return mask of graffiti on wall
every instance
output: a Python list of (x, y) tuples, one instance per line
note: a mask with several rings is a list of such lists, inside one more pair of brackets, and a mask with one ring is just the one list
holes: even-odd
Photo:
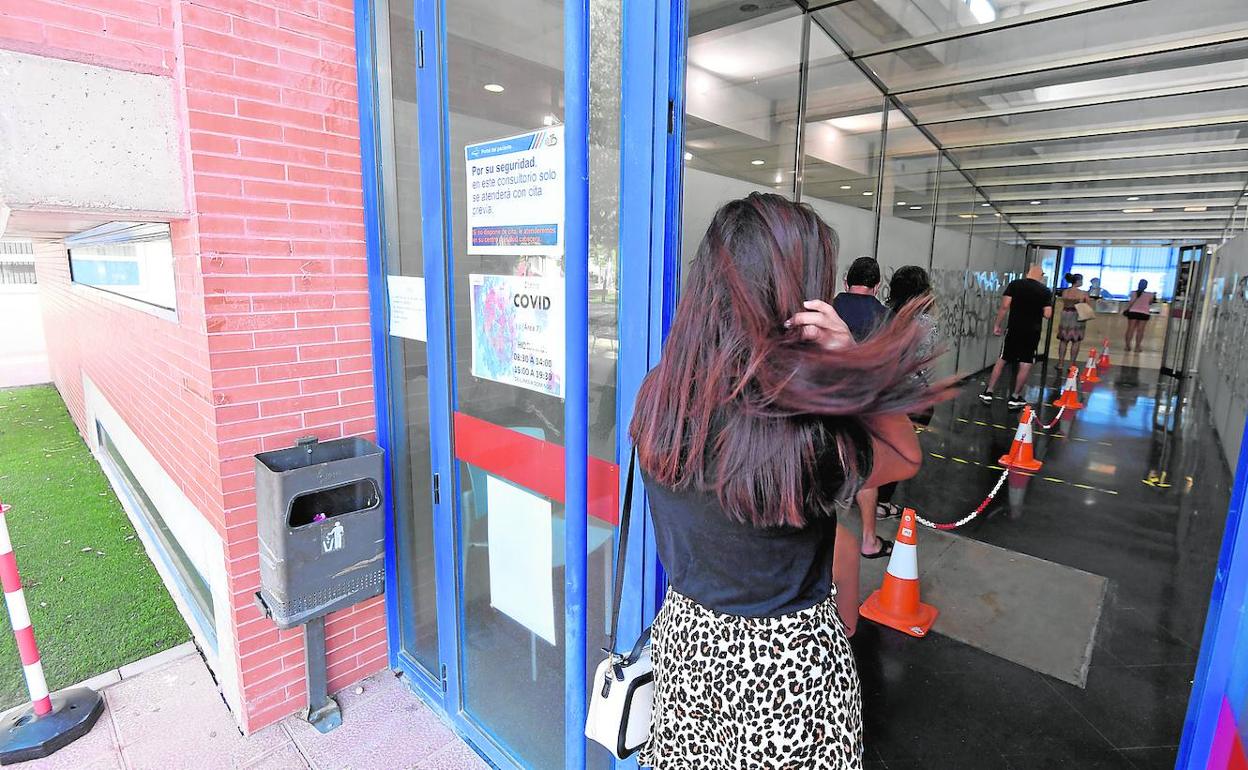
[(1212, 316), (1209, 329), (1212, 350), (1217, 363), (1216, 370), (1236, 399), (1248, 399), (1248, 366), (1242, 353), (1243, 340), (1248, 336), (1248, 274), (1233, 273), (1217, 278), (1213, 283), (1211, 289)]

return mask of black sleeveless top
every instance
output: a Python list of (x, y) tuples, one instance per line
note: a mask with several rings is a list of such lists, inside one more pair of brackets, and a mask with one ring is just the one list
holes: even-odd
[[(832, 564), (837, 521), (834, 515), (812, 515), (804, 528), (782, 527), (759, 529), (732, 519), (722, 509), (715, 493), (691, 489), (675, 490), (658, 484), (643, 473), (642, 477), (648, 494), (658, 552), (672, 588), (706, 608), (725, 614), (746, 617), (776, 617), (809, 608), (827, 599), (832, 587)], [(834, 444), (821, 451), (816, 476), (829, 500), (842, 486), (845, 475)], [(858, 466), (864, 478), (872, 466), (869, 435), (857, 420), (844, 420), (858, 452)]]

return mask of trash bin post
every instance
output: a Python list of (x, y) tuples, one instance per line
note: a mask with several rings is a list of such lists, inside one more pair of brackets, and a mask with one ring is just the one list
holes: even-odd
[(305, 676), (308, 694), (308, 705), (306, 720), (322, 733), (326, 733), (341, 725), (342, 721), (341, 711), (338, 702), (327, 692), (326, 639), (324, 615), (308, 620), (304, 629), (304, 645), (307, 663), (305, 667)]

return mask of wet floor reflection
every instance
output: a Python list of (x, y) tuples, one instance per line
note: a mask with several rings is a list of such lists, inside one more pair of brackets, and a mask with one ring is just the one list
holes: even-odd
[[(944, 638), (908, 640), (868, 624), (855, 641), (862, 668), (869, 760), (906, 767), (1172, 767), (1198, 651), (1229, 498), (1231, 474), (1215, 438), (1208, 407), (1197, 387), (1124, 361), (1104, 372), (1100, 384), (1081, 386), (1082, 409), (1033, 434), (1035, 455), (1044, 465), (1034, 474), (1010, 472), (1003, 493), (956, 534), (1107, 577), (1111, 583), (1085, 689), (1073, 687)], [(902, 485), (896, 499), (936, 522), (954, 522), (976, 507), (1002, 474), (999, 458), (1008, 452), (1020, 419), (999, 400), (986, 407), (975, 398), (985, 377), (974, 377), (959, 398), (938, 408), (931, 426), (920, 435), (926, 461), (918, 476)], [(1038, 424), (1054, 421), (1064, 373), (1037, 364), (1027, 396), (1037, 408)]]

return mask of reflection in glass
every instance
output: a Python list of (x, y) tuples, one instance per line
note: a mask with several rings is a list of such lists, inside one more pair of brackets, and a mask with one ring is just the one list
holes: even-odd
[[(563, 720), (548, 718), (564, 711), (563, 594), (563, 506), (473, 465), (458, 462), (460, 562), (460, 681), (464, 711), (494, 736), (525, 766), (563, 766)], [(563, 123), (563, 6), (535, 0), (519, 0), (505, 16), (488, 0), (472, 0), (446, 5), (449, 101), (451, 282), (455, 410), (494, 426), (559, 445), (563, 440), (563, 401), (558, 396), (473, 376), (470, 276), (529, 276), (562, 288), (562, 263), (558, 257), (514, 254), (468, 254), (466, 218), (468, 203), (465, 146), (504, 138)], [(490, 498), (528, 500), (529, 515), (547, 521), (549, 546), (519, 557), (508, 542), (491, 549), (491, 517), (509, 515)], [(550, 589), (533, 597), (533, 615), (554, 618), (549, 640), (536, 630), (540, 624), (496, 608), (491, 583), (511, 573), (516, 581), (543, 568), (550, 571)], [(475, 438), (457, 433), (454, 439), (456, 455), (470, 449)], [(541, 559), (544, 550), (548, 565), (528, 561)]]
[(726, 6), (715, 0), (694, 0), (690, 3), (685, 94), (685, 152), (684, 156), (683, 259), (688, 260), (696, 250), (715, 210), (724, 202), (758, 191), (793, 195), (803, 18), (796, 4), (786, 4), (772, 13), (751, 4)]

